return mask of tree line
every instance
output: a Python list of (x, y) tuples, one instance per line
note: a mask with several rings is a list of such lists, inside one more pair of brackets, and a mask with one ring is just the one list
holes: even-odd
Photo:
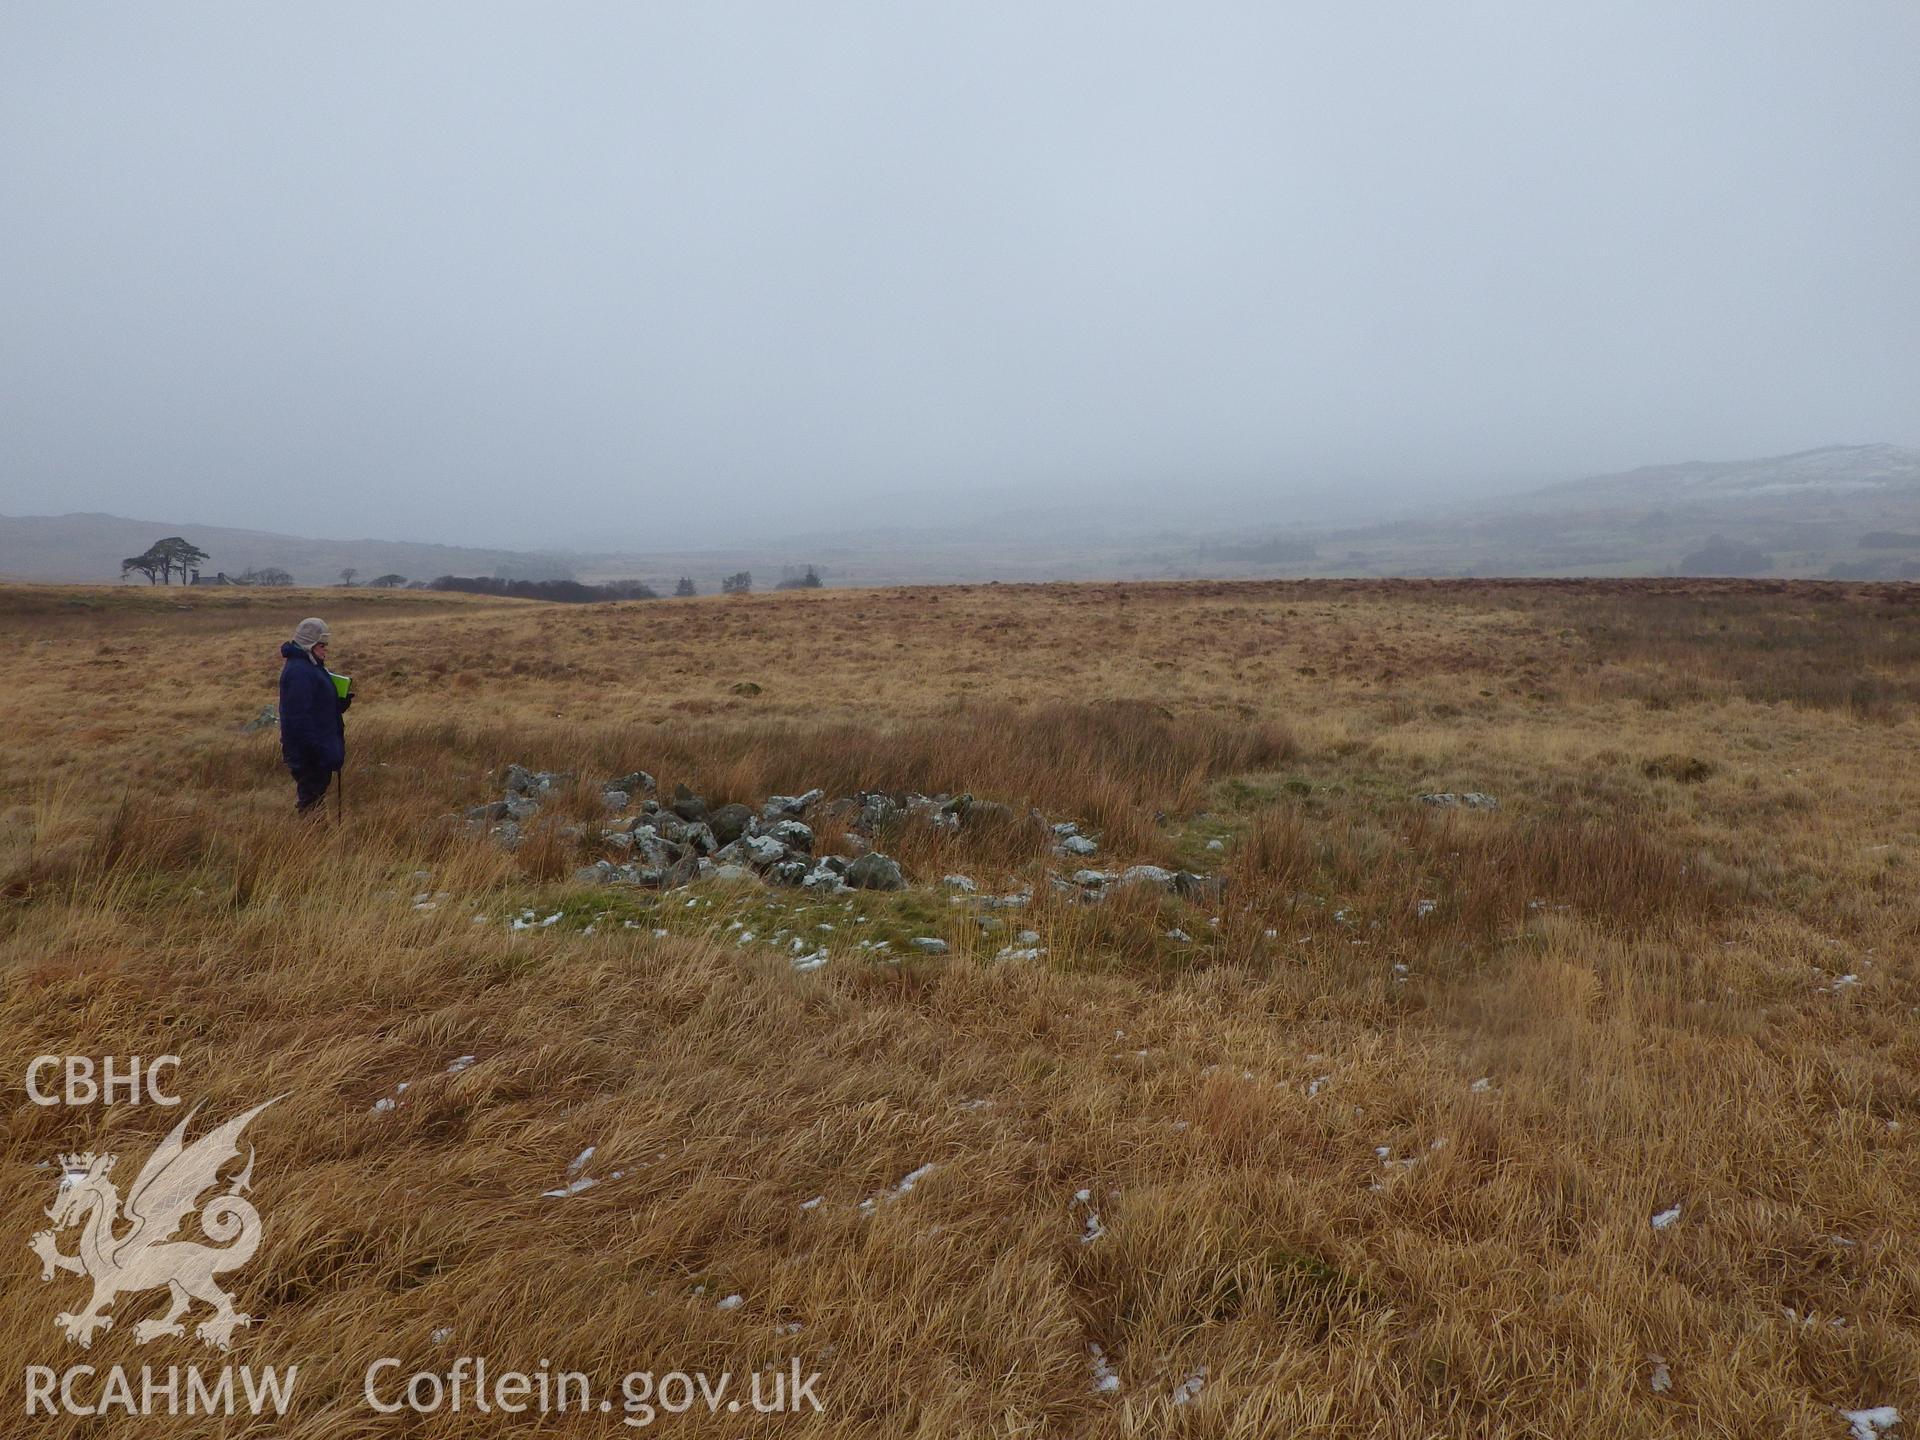
[(448, 575), (435, 578), (425, 588), (438, 591), (490, 595), (570, 603), (583, 603), (614, 600), (639, 600), (659, 598), (657, 590), (639, 580), (620, 580), (596, 584), (567, 580), (525, 580), (490, 577), (465, 577)]
[(198, 578), (198, 570), (209, 558), (205, 552), (178, 535), (158, 540), (142, 554), (124, 559), (121, 563), (122, 578), (135, 573), (144, 574), (150, 582), (172, 584), (174, 573), (178, 573), (183, 584)]
[[(644, 581), (629, 579), (590, 584), (569, 579), (522, 579), (444, 575), (429, 581), (412, 581), (399, 573), (386, 573), (363, 582), (367, 588), (408, 588), (491, 595), (569, 603), (657, 599), (660, 594)], [(183, 537), (175, 536), (156, 541), (146, 552), (121, 561), (121, 577), (142, 574), (153, 584), (172, 584), (176, 573), (183, 584), (202, 584), (200, 570), (210, 557)], [(293, 575), (279, 567), (257, 567), (229, 577), (222, 571), (216, 583), (258, 586), (293, 586)], [(781, 590), (820, 588), (825, 584), (817, 565), (786, 567), (774, 589)], [(751, 572), (742, 570), (720, 579), (722, 594), (750, 594), (755, 583)], [(692, 577), (682, 575), (672, 593), (677, 597), (691, 597), (700, 593)], [(339, 584), (354, 588), (361, 570), (350, 565), (339, 572)]]

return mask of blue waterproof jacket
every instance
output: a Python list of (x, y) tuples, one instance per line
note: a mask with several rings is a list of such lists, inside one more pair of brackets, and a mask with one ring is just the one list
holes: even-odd
[(280, 680), (279, 716), (283, 756), (290, 771), (299, 772), (338, 771), (344, 767), (344, 713), (351, 701), (338, 696), (328, 669), (308, 652), (289, 641), (280, 648), (285, 661)]

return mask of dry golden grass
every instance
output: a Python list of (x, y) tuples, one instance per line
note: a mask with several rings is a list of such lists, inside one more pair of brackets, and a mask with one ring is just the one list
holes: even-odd
[[(610, 1388), (627, 1369), (747, 1371), (796, 1355), (821, 1374), (822, 1417), (662, 1416), (669, 1434), (1260, 1436), (1845, 1436), (1836, 1408), (1894, 1403), (1920, 1419), (1920, 1063), (1914, 864), (1920, 841), (1920, 597), (1894, 586), (1314, 582), (833, 592), (573, 608), (435, 596), (0, 589), (0, 1025), (14, 1072), (2, 1214), (14, 1217), (0, 1330), (14, 1364), (220, 1364), (216, 1351), (131, 1335), (158, 1297), (130, 1296), (84, 1355), (52, 1327), (83, 1282), (42, 1285), (26, 1243), (51, 1195), (55, 1151), (119, 1149), (134, 1167), (177, 1116), (151, 1107), (36, 1108), (19, 1088), (30, 1055), (182, 1055), (178, 1089), (216, 1120), (286, 1091), (250, 1130), (265, 1243), (231, 1286), (260, 1322), (237, 1336), (232, 1362), (301, 1366), (294, 1408), (283, 1421), (15, 1419), (21, 1434), (335, 1436), (620, 1433), (619, 1416), (376, 1416), (359, 1398), (369, 1359), (583, 1370)], [(1201, 908), (1137, 891), (1088, 907), (1052, 891), (1045, 835), (1026, 824), (948, 836), (905, 827), (887, 845), (923, 883), (954, 869), (1035, 898), (991, 933), (938, 892), (826, 902), (786, 892), (654, 896), (579, 889), (568, 879), (592, 843), (544, 834), (509, 856), (442, 817), (494, 795), (508, 761), (597, 777), (641, 767), (720, 799), (867, 786), (962, 791), (1080, 822), (1104, 841), (1098, 865), (1155, 860), (1228, 875), (1225, 898)], [(273, 694), (279, 640), (309, 611), (334, 622), (336, 667), (356, 675), (344, 822), (296, 827), (274, 736), (240, 729)], [(949, 956), (876, 959), (851, 937), (944, 936)], [(796, 974), (768, 927), (832, 946), (825, 968)], [(588, 1144), (601, 1185), (565, 1200), (541, 1199)], [(1498, 794), (1498, 812), (1436, 811), (1416, 799), (1436, 789)], [(1039, 931), (1044, 959), (994, 961), (1018, 928)], [(1095, 1393), (1089, 1344), (1113, 1363), (1122, 1389)], [(504, 922), (529, 906), (562, 922), (516, 933)], [(597, 800), (586, 786), (557, 808), (590, 822)], [(858, 1208), (929, 1163), (910, 1195)], [(1205, 1388), (1177, 1407), (1174, 1389), (1204, 1366)], [(1105, 1233), (1085, 1245), (1086, 1189)]]

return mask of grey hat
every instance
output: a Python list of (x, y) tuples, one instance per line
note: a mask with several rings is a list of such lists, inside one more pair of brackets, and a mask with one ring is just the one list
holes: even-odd
[(316, 617), (311, 617), (300, 621), (293, 634), (293, 643), (304, 649), (310, 649), (317, 644), (330, 642), (330, 630), (325, 621)]

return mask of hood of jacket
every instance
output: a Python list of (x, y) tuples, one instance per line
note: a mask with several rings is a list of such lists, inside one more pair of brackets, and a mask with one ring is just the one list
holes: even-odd
[(291, 660), (297, 657), (303, 658), (312, 663), (319, 664), (309, 652), (291, 641), (283, 643), (280, 648), (280, 652), (283, 658)]

